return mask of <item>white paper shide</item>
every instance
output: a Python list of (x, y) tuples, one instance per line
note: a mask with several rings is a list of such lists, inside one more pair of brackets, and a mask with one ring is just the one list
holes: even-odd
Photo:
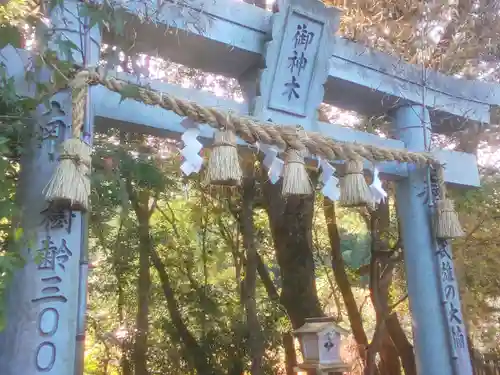
[(256, 143), (258, 149), (262, 151), (265, 155), (263, 162), (264, 166), (268, 168), (268, 176), (271, 183), (274, 184), (279, 181), (282, 174), (284, 165), (284, 161), (277, 156), (283, 150), (279, 150), (276, 146), (271, 146), (260, 143)]
[(187, 129), (183, 134), (181, 138), (184, 144), (181, 154), (184, 158), (184, 161), (180, 167), (183, 173), (188, 176), (193, 173), (198, 173), (203, 165), (203, 158), (198, 154), (204, 146), (198, 141), (197, 137), (200, 135), (200, 131), (197, 125), (188, 120), (182, 122), (183, 126), (187, 127)]
[(384, 201), (387, 197), (388, 196), (387, 192), (383, 189), (382, 184), (382, 182), (379, 177), (379, 170), (375, 167), (373, 171), (373, 181), (371, 185), (369, 187), (371, 191), (374, 203), (379, 204)]
[(319, 158), (319, 164), (322, 172), (320, 177), (323, 184), (323, 187), (321, 191), (323, 195), (333, 201), (339, 200), (340, 198), (339, 179), (335, 175), (336, 169), (327, 161)]

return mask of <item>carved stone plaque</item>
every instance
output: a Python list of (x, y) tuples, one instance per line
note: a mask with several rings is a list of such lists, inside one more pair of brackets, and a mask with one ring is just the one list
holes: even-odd
[(312, 130), (311, 126), (316, 120), (316, 110), (323, 100), (324, 91), (323, 86), (328, 76), (328, 61), (332, 53), (333, 44), (331, 36), (336, 30), (338, 23), (339, 10), (335, 8), (328, 8), (322, 3), (316, 0), (301, 1), (292, 0), (281, 6), (281, 10), (273, 15), (272, 40), (267, 43), (265, 57), (266, 68), (262, 72), (260, 79), (260, 95), (256, 99), (254, 110), (254, 115), (267, 119), (271, 118), (273, 122), (296, 124), (302, 125), (308, 130)]
[(319, 39), (320, 41), (324, 28), (324, 24), (316, 21), (293, 10), (288, 16), (287, 26), (284, 35), (277, 66), (273, 81), (269, 103), (269, 108), (283, 111), (292, 114), (305, 117), (307, 113), (306, 108), (310, 91), (313, 87), (309, 85), (313, 78), (314, 68), (318, 61)]

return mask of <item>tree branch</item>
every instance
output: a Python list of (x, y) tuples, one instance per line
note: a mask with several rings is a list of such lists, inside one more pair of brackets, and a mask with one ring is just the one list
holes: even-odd
[(390, 306), (389, 311), (391, 312), (398, 306), (405, 301), (408, 297), (408, 293), (406, 293), (398, 299), (395, 303)]
[(198, 374), (219, 375), (207, 360), (208, 355), (198, 343), (195, 338), (191, 333), (182, 318), (176, 298), (165, 266), (154, 248), (151, 248), (151, 261), (158, 273), (165, 298), (167, 302), (167, 306), (176, 334), (184, 346), (188, 355), (186, 359), (196, 370)]
[(262, 361), (265, 349), (264, 346), (264, 340), (258, 316), (255, 293), (256, 289), (256, 278), (259, 258), (256, 247), (255, 240), (255, 230), (253, 218), (253, 208), (255, 189), (255, 178), (252, 176), (244, 179), (243, 185), (242, 204), (241, 218), (243, 242), (246, 253), (246, 257), (244, 286), (244, 303), (249, 333), (249, 344), (251, 356), (251, 375), (262, 375)]
[(174, 212), (173, 211), (168, 203), (166, 203), (167, 208), (171, 211), (172, 215), (172, 218), (169, 218), (163, 209), (161, 209), (157, 204), (156, 209), (162, 216), (171, 226), (177, 239), (180, 240), (181, 236), (179, 232), (176, 224), (174, 220), (175, 216)]

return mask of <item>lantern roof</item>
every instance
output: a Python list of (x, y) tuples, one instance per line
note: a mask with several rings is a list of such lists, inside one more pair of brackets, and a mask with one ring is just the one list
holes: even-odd
[(332, 329), (340, 334), (347, 335), (351, 332), (343, 328), (336, 324), (334, 318), (326, 317), (320, 318), (306, 318), (305, 324), (299, 328), (294, 331), (294, 334), (297, 335), (309, 333), (319, 333), (324, 331), (328, 329)]
[(349, 371), (351, 368), (351, 366), (347, 364), (343, 363), (328, 364), (314, 363), (302, 363), (297, 365), (294, 369), (295, 372), (299, 372), (305, 370), (309, 370), (313, 369), (318, 370), (322, 370), (323, 372), (338, 371)]

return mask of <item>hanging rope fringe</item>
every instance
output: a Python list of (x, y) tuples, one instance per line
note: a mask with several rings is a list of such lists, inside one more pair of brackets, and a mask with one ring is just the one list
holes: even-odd
[(458, 215), (455, 210), (453, 201), (447, 198), (447, 192), (443, 174), (444, 170), (441, 165), (438, 170), (438, 181), (440, 193), (440, 197), (436, 202), (436, 236), (440, 239), (449, 239), (463, 237), (464, 233), (459, 220)]
[[(208, 163), (207, 180), (212, 184), (228, 186), (236, 186), (240, 184), (242, 176), (236, 145), (236, 135), (251, 145), (259, 142), (287, 150), (284, 171), (283, 194), (307, 195), (314, 191), (306, 170), (304, 159), (306, 153), (322, 157), (328, 160), (346, 160), (346, 175), (340, 180), (342, 204), (350, 206), (369, 204), (372, 200), (372, 196), (363, 174), (363, 159), (373, 162), (382, 161), (396, 161), (440, 167), (438, 162), (431, 154), (381, 148), (372, 145), (350, 144), (339, 142), (315, 132), (298, 132), (292, 127), (263, 122), (250, 117), (243, 117), (214, 108), (200, 106), (196, 103), (123, 82), (113, 78), (106, 78), (95, 71), (86, 69), (77, 73), (70, 85), (72, 89), (73, 111), (73, 138), (62, 143), (58, 167), (44, 190), (45, 198), (51, 202), (61, 201), (76, 209), (86, 210), (89, 206), (90, 184), (89, 175), (92, 149), (79, 138), (83, 127), (85, 103), (89, 85), (101, 84), (111, 91), (123, 94), (128, 98), (150, 105), (156, 105), (198, 123), (203, 123), (217, 129), (213, 149)], [(443, 238), (455, 237), (463, 234), (451, 201), (447, 199), (444, 194), (438, 204), (438, 237)], [(131, 86), (135, 87), (135, 95), (133, 90), (129, 90)]]
[(239, 186), (242, 178), (242, 171), (240, 166), (236, 144), (236, 137), (234, 133), (230, 131), (220, 130), (216, 132), (212, 151), (209, 158), (207, 169), (207, 182), (214, 185), (225, 186)]
[(305, 152), (292, 149), (288, 149), (285, 154), (285, 162), (283, 174), (283, 182), (282, 193), (284, 196), (293, 195), (310, 195), (313, 191), (312, 185), (305, 167), (305, 163), (304, 156)]
[[(226, 112), (218, 108), (205, 107), (193, 102), (141, 87), (135, 86), (111, 77), (107, 78), (92, 70), (82, 70), (76, 75), (75, 80), (81, 75), (87, 75), (88, 83), (92, 85), (101, 84), (112, 92), (123, 93), (128, 98), (150, 105), (155, 105), (173, 112), (182, 117), (189, 117), (193, 122), (206, 124), (216, 129), (223, 127), (250, 144), (261, 143), (275, 146), (282, 149), (308, 150), (310, 154), (320, 156), (328, 160), (365, 159), (372, 162), (381, 161), (394, 161), (407, 162), (419, 165), (438, 165), (438, 161), (430, 154), (413, 152), (395, 149), (386, 149), (372, 145), (352, 144), (337, 141), (314, 132), (297, 132), (293, 127), (280, 125), (269, 122), (263, 122), (256, 119)], [(131, 98), (130, 86), (135, 87), (137, 93)]]
[(346, 160), (346, 168), (344, 177), (340, 181), (340, 203), (346, 206), (357, 206), (361, 205), (372, 204), (373, 200), (371, 191), (365, 179), (363, 172), (363, 161), (358, 159), (354, 160)]
[(46, 200), (58, 206), (69, 207), (75, 210), (85, 210), (89, 209), (90, 179), (91, 149), (89, 145), (82, 141), (80, 138), (84, 123), (86, 100), (88, 91), (87, 81), (84, 76), (80, 76), (71, 83), (72, 93), (72, 138), (65, 141), (60, 145), (60, 151), (59, 162), (50, 180), (43, 191)]

